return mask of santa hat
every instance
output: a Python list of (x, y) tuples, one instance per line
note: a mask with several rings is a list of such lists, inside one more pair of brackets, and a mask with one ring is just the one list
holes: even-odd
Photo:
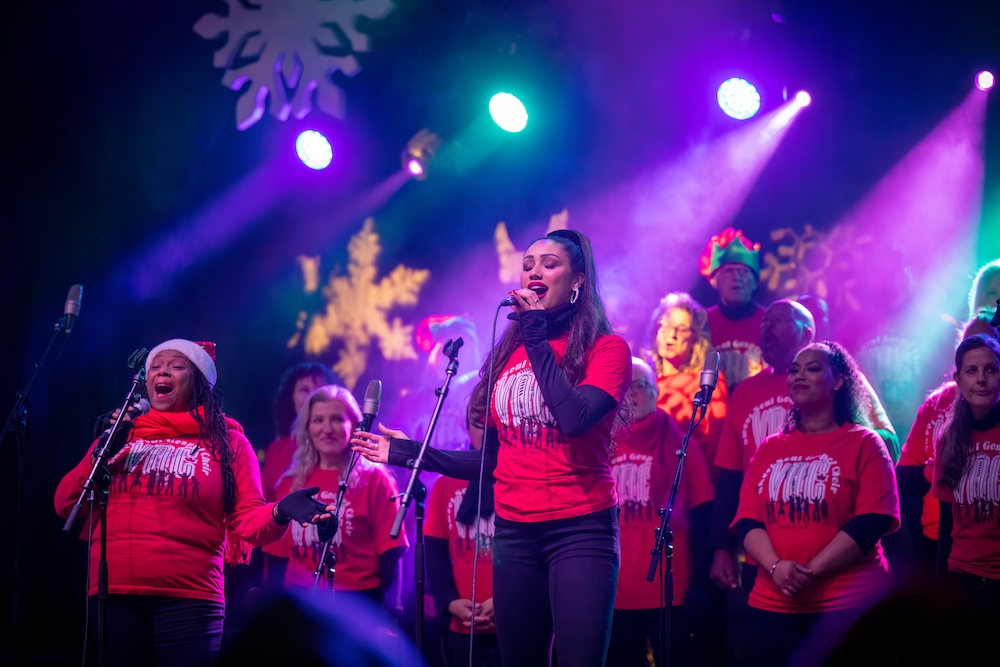
[(743, 264), (752, 270), (759, 281), (760, 274), (759, 257), (760, 244), (753, 243), (743, 235), (742, 231), (729, 227), (718, 234), (713, 236), (705, 247), (700, 257), (699, 268), (701, 274), (707, 278), (711, 278), (724, 264), (735, 263)]
[(179, 352), (200, 370), (207, 380), (211, 388), (217, 382), (216, 351), (214, 343), (205, 341), (192, 341), (185, 339), (172, 339), (159, 344), (150, 351), (146, 359), (145, 370), (148, 375), (151, 362), (161, 352), (168, 350)]

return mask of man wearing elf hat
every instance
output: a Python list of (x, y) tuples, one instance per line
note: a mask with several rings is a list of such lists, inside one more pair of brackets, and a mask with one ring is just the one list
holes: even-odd
[(758, 286), (760, 274), (759, 261), (760, 245), (750, 242), (741, 232), (730, 227), (711, 238), (700, 257), (700, 271), (718, 293), (720, 303), (707, 309), (709, 326), (714, 347), (721, 355), (721, 369), (731, 390), (743, 380), (760, 372), (764, 365), (759, 339), (765, 308), (753, 300), (753, 294)]

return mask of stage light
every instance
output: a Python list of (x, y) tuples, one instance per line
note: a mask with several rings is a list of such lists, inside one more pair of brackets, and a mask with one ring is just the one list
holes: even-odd
[(296, 152), (301, 161), (308, 167), (315, 170), (321, 170), (329, 166), (333, 157), (333, 150), (331, 144), (323, 134), (314, 130), (306, 130), (299, 134), (295, 144)]
[(404, 170), (417, 180), (423, 180), (427, 177), (427, 173), (434, 158), (436, 151), (440, 144), (440, 138), (428, 129), (424, 128), (408, 141), (401, 154), (401, 163)]
[(981, 90), (989, 90), (995, 85), (995, 76), (990, 72), (984, 70), (977, 75), (976, 82), (977, 87)]
[(522, 102), (516, 97), (510, 93), (502, 92), (493, 96), (489, 103), (489, 108), (492, 119), (503, 129), (512, 133), (520, 132), (527, 126), (528, 114)]
[(801, 107), (806, 107), (810, 105), (812, 100), (811, 96), (808, 92), (804, 91), (799, 91), (795, 97), (796, 103)]
[(731, 78), (722, 83), (718, 89), (717, 98), (721, 109), (729, 116), (738, 120), (747, 120), (756, 115), (760, 108), (760, 96), (758, 91), (750, 82), (740, 78)]

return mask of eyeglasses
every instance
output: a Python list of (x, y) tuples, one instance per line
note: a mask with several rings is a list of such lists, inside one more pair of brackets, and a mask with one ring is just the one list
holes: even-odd
[(664, 324), (660, 326), (660, 331), (666, 336), (670, 336), (675, 335), (679, 337), (688, 335), (694, 330), (688, 326), (676, 327)]

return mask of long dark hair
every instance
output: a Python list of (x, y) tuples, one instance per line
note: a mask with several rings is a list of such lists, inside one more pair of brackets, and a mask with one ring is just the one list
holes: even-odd
[(311, 377), (317, 380), (319, 385), (343, 385), (342, 381), (330, 368), (323, 364), (312, 362), (302, 362), (291, 367), (283, 374), (273, 400), (273, 413), (277, 438), (289, 435), (293, 423), (297, 416), (294, 408), (293, 393), (296, 384), (301, 378)]
[[(219, 461), (222, 472), (224, 509), (226, 516), (235, 509), (236, 499), (236, 486), (234, 473), (232, 467), (232, 450), (223, 409), (223, 399), (220, 391), (210, 386), (206, 377), (194, 364), (189, 362), (194, 374), (192, 397), (188, 408), (191, 415), (200, 426), (199, 445), (204, 444), (211, 454)], [(199, 413), (199, 407), (204, 409)]]
[[(839, 426), (850, 423), (872, 428), (868, 415), (871, 413), (871, 399), (856, 362), (843, 346), (836, 342), (825, 340), (808, 346), (803, 349), (818, 349), (826, 355), (834, 375), (843, 379), (842, 387), (835, 392), (833, 401), (834, 415)], [(794, 405), (787, 416), (785, 432), (789, 433), (800, 428), (802, 416), (800, 409)]]
[[(973, 446), (972, 426), (973, 416), (968, 402), (959, 394), (953, 402), (949, 417), (943, 428), (937, 444), (936, 457), (941, 463), (943, 471), (940, 482), (943, 486), (953, 489), (957, 487), (968, 463)], [(984, 334), (977, 334), (965, 339), (957, 348), (955, 356), (956, 373), (961, 373), (962, 363), (965, 354), (972, 350), (985, 347), (991, 350), (1000, 364), (1000, 343), (994, 337)]]
[[(559, 366), (574, 386), (584, 378), (587, 353), (599, 337), (612, 333), (612, 328), (599, 292), (592, 247), (588, 238), (582, 233), (569, 230), (557, 230), (532, 242), (544, 240), (556, 243), (567, 253), (573, 274), (584, 274), (584, 282), (581, 286), (577, 301), (571, 306), (574, 310), (569, 329), (569, 340)], [(512, 354), (522, 343), (518, 323), (511, 323), (494, 347), (492, 377), (495, 383)], [(484, 418), (488, 414), (487, 397), (487, 379), (490, 375), (488, 355), (480, 371), (480, 381), (473, 390), (470, 400), (469, 413), (475, 419)]]

